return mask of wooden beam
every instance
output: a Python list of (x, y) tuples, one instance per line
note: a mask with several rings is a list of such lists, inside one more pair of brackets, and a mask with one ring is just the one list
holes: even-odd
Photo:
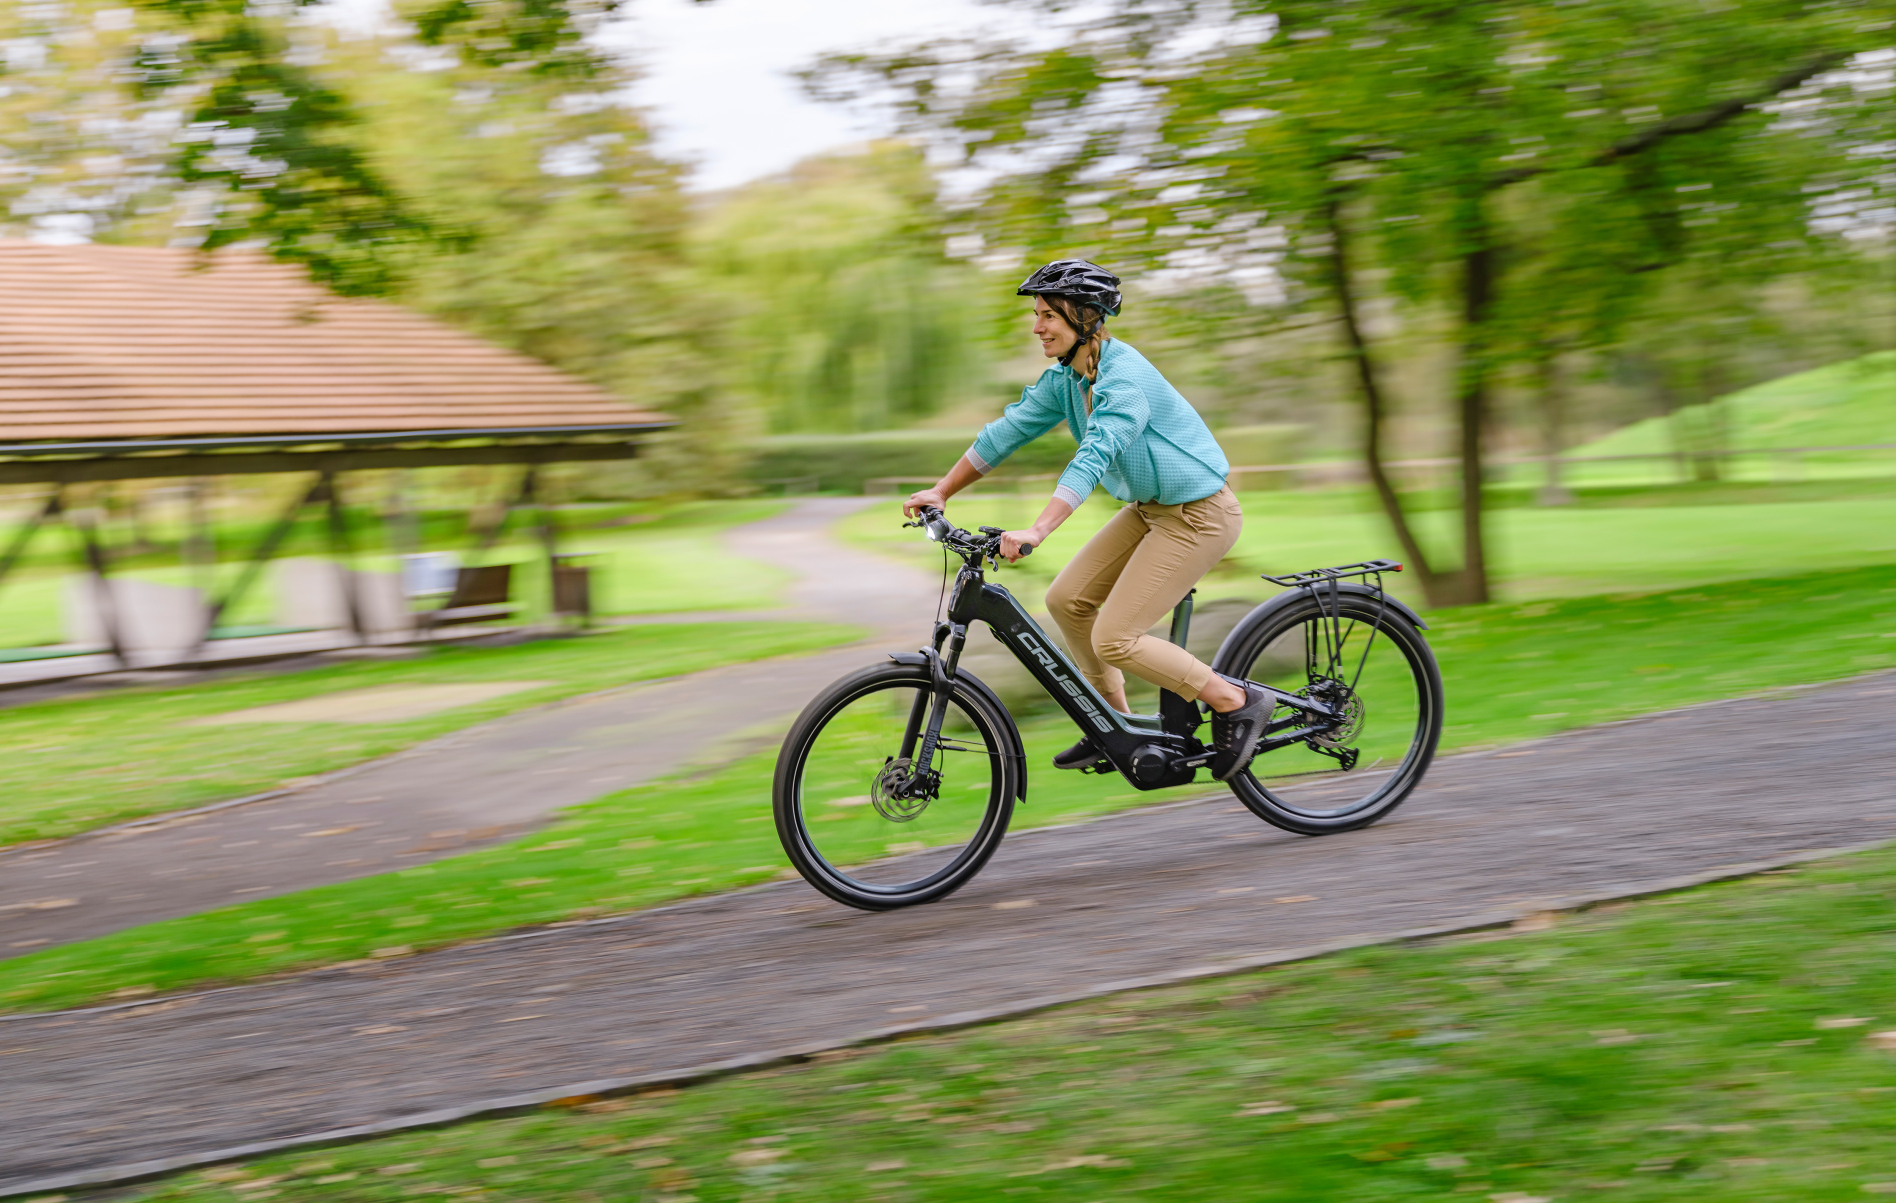
[(337, 472), (376, 469), (614, 461), (636, 458), (639, 445), (630, 442), (470, 446), (458, 448), (367, 448), (322, 452), (273, 452), (131, 456), (60, 460), (17, 460), (0, 462), (0, 484), (69, 483), (137, 479), (314, 472)]

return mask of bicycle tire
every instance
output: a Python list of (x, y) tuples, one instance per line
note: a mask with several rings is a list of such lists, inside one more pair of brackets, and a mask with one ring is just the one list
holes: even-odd
[[(1005, 733), (1013, 719), (981, 690), (958, 678), (952, 687), (943, 748), (936, 753), (944, 784), (915, 817), (890, 819), (876, 787), (899, 751), (900, 727), (908, 708), (933, 688), (927, 667), (891, 663), (869, 667), (835, 682), (806, 707), (783, 741), (773, 782), (773, 811), (780, 840), (794, 867), (812, 887), (836, 901), (864, 910), (881, 911), (938, 901), (968, 883), (988, 861), (1006, 833), (1018, 791), (1019, 764)], [(925, 836), (890, 844), (886, 836), (896, 834)], [(913, 826), (934, 813), (932, 822)]]
[[(1420, 630), (1396, 608), (1368, 596), (1345, 594), (1336, 600), (1308, 598), (1288, 606), (1222, 651), (1215, 668), (1229, 676), (1256, 680), (1290, 692), (1316, 687), (1318, 678), (1337, 674), (1317, 671), (1310, 649), (1334, 637), (1330, 632), (1341, 626), (1346, 653), (1351, 639), (1362, 639), (1362, 664), (1355, 667), (1344, 661), (1358, 713), (1356, 760), (1346, 769), (1336, 748), (1326, 751), (1311, 741), (1264, 753), (1226, 783), (1248, 810), (1273, 825), (1299, 834), (1320, 835), (1363, 828), (1387, 816), (1408, 797), (1427, 771), (1440, 741), (1445, 696), (1436, 660)], [(1301, 640), (1301, 674), (1290, 650)], [(1378, 696), (1366, 701), (1365, 676)], [(1363, 765), (1360, 758), (1374, 755), (1373, 763)]]

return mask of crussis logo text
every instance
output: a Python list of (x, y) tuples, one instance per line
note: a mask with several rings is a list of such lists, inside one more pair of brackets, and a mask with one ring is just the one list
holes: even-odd
[(1089, 699), (1085, 691), (1061, 669), (1057, 660), (1033, 634), (1023, 630), (1016, 632), (1016, 636), (1055, 681), (1078, 705), (1099, 732), (1106, 733), (1112, 731), (1112, 725)]

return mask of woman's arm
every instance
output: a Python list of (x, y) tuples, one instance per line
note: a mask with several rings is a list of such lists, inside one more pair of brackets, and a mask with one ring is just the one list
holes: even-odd
[(904, 505), (904, 515), (913, 518), (918, 510), (925, 506), (941, 509), (945, 509), (948, 499), (981, 478), (982, 474), (964, 454), (946, 475), (931, 488), (913, 493)]
[(1039, 546), (1074, 512), (1074, 508), (1060, 497), (1052, 498), (1039, 518), (1030, 529), (1023, 531), (1009, 531), (1001, 536), (1000, 555), (1009, 562), (1015, 562), (1020, 558), (1023, 546)]

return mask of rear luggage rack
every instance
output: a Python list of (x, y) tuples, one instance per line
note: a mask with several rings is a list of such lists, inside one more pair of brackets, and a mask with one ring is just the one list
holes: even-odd
[(1403, 564), (1389, 560), (1374, 560), (1366, 562), (1336, 567), (1317, 569), (1281, 576), (1260, 574), (1263, 579), (1284, 587), (1309, 586), (1351, 577), (1361, 577), (1403, 571)]

